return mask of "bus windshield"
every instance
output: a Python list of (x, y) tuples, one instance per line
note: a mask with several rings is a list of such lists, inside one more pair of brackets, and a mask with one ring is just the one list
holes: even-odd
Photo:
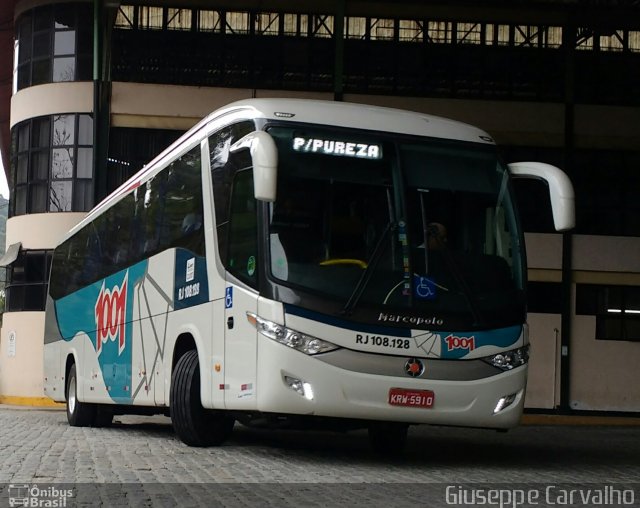
[(311, 294), (335, 301), (346, 315), (363, 306), (387, 311), (431, 313), (455, 315), (469, 325), (484, 326), (517, 321), (523, 316), (523, 245), (513, 205), (506, 167), (500, 163), (494, 146), (425, 138), (402, 137), (300, 126), (288, 127), (273, 126), (269, 130), (279, 148), (278, 199), (269, 207), (269, 269), (274, 280), (300, 294)]

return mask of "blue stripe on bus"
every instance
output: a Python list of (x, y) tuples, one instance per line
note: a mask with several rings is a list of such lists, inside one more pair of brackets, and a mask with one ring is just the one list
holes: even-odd
[[(507, 348), (515, 344), (520, 339), (522, 331), (522, 325), (515, 325), (510, 327), (478, 331), (455, 332), (439, 330), (431, 332), (425, 331), (426, 334), (432, 334), (438, 337), (441, 345), (440, 350), (440, 358), (447, 359), (460, 359), (465, 357), (474, 349), (484, 346), (493, 346), (501, 348)], [(312, 311), (284, 303), (285, 314), (293, 315), (340, 328), (383, 336), (412, 337), (412, 330), (405, 328), (392, 328), (375, 325), (358, 323)], [(419, 331), (415, 338), (421, 337)]]
[(411, 329), (405, 328), (394, 328), (377, 325), (366, 324), (354, 322), (312, 311), (285, 303), (284, 308), (286, 314), (294, 315), (344, 329), (379, 335), (389, 335), (399, 337), (411, 337)]

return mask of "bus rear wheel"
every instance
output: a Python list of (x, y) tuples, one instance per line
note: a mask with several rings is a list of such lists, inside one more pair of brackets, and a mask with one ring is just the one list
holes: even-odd
[(190, 350), (179, 359), (174, 369), (171, 381), (170, 398), (170, 411), (172, 423), (177, 436), (187, 445), (196, 447), (215, 446), (222, 444), (231, 434), (235, 420), (222, 412), (208, 410), (202, 407), (200, 393), (200, 374), (197, 350)]
[(93, 425), (96, 411), (95, 405), (87, 403), (79, 402), (77, 395), (77, 376), (75, 364), (72, 364), (67, 378), (66, 397), (66, 407), (67, 419), (70, 426), (77, 427), (85, 427)]

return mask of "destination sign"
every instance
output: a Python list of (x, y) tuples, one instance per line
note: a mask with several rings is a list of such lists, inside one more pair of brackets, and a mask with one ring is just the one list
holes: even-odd
[(298, 137), (293, 138), (293, 147), (294, 151), (308, 153), (312, 153), (368, 159), (382, 159), (382, 145), (340, 141), (338, 140)]

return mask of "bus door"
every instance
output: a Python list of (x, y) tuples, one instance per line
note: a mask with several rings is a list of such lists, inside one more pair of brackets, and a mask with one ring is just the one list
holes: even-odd
[(256, 369), (257, 347), (257, 329), (247, 321), (247, 312), (257, 313), (257, 296), (254, 292), (228, 282), (226, 286), (225, 301), (225, 360), (224, 364), (225, 404), (226, 409), (249, 409), (255, 407), (256, 399)]
[(256, 314), (258, 295), (257, 288), (258, 276), (257, 204), (254, 194), (252, 170), (248, 169), (236, 172), (233, 178), (227, 239), (226, 262), (227, 269), (225, 293), (225, 405), (227, 409), (248, 409), (256, 407), (257, 330), (247, 319), (247, 312)]

